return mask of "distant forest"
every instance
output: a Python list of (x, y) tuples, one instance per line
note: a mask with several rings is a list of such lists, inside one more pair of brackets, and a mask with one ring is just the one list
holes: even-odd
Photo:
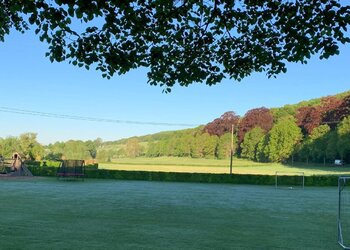
[(190, 129), (162, 132), (150, 135), (129, 138), (116, 141), (104, 142), (100, 139), (85, 141), (70, 140), (65, 142), (58, 142), (45, 146), (37, 142), (36, 133), (28, 133), (15, 137), (0, 138), (0, 155), (9, 158), (14, 151), (18, 152), (24, 157), (37, 160), (74, 159), (95, 159), (101, 162), (107, 162), (122, 158), (171, 156), (176, 157), (207, 158), (225, 159), (230, 157), (232, 147), (234, 156), (260, 162), (275, 162), (298, 161), (323, 163), (332, 162), (336, 159), (342, 159), (350, 163), (350, 90), (337, 95), (319, 98), (301, 102), (297, 104), (270, 109), (262, 107), (249, 110), (242, 118), (232, 111), (226, 112), (220, 117), (205, 125)]

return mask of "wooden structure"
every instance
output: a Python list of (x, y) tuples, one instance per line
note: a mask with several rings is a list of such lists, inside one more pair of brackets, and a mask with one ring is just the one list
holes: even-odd
[[(32, 177), (33, 175), (30, 171), (22, 161), (14, 161), (14, 159), (6, 159), (2, 158), (1, 160), (0, 158), (0, 176), (6, 177), (10, 177), (27, 176)], [(13, 166), (16, 165), (15, 167)]]
[(62, 178), (79, 178), (83, 179), (85, 176), (85, 161), (83, 160), (62, 160), (57, 172), (57, 177)]

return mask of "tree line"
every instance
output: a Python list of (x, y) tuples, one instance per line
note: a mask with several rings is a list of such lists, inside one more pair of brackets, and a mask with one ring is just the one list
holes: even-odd
[[(335, 96), (331, 96), (302, 102), (296, 105), (287, 105), (281, 108), (268, 109), (264, 107), (250, 110), (241, 118), (232, 111), (225, 113), (220, 117), (204, 126), (188, 130), (176, 131), (166, 134), (134, 138), (123, 141), (118, 157), (134, 157), (141, 156), (154, 157), (167, 156), (201, 158), (214, 158), (221, 159), (229, 157), (232, 145), (235, 156), (261, 162), (309, 161), (326, 163), (338, 158), (350, 162), (350, 96), (348, 92)], [(134, 144), (135, 154), (130, 154), (130, 144)], [(233, 132), (233, 139), (231, 143), (231, 132)], [(146, 146), (140, 145), (147, 142)]]
[(111, 142), (104, 142), (100, 139), (86, 141), (74, 140), (63, 142), (56, 142), (43, 147), (37, 140), (37, 133), (26, 133), (16, 137), (0, 138), (0, 155), (10, 158), (13, 152), (18, 152), (25, 158), (35, 160), (45, 159), (49, 160), (68, 159), (93, 159), (103, 162), (111, 161), (116, 158), (129, 157), (159, 157), (163, 156), (224, 159), (229, 157), (232, 149), (234, 156), (261, 162), (276, 162), (297, 161), (326, 163), (340, 158), (350, 163), (350, 93), (346, 92), (335, 96), (331, 96), (302, 102), (295, 105), (287, 105), (283, 107), (270, 109), (263, 107), (249, 110), (242, 118), (231, 111), (225, 113), (220, 117), (205, 125), (190, 129), (162, 132), (150, 135), (129, 138)]
[(13, 153), (15, 152), (19, 153), (22, 158), (29, 160), (51, 160), (74, 159), (96, 159), (98, 147), (102, 144), (102, 140), (100, 139), (84, 141), (78, 140), (70, 140), (66, 142), (56, 142), (52, 144), (45, 146), (41, 144), (37, 141), (37, 133), (24, 133), (17, 137), (15, 136), (11, 136), (4, 138), (0, 138), (0, 155), (6, 158), (11, 158)]

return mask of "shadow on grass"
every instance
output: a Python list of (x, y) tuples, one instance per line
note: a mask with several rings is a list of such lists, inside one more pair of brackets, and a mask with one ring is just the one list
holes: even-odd
[(337, 166), (333, 164), (327, 163), (325, 165), (322, 163), (310, 163), (308, 164), (304, 162), (294, 162), (293, 164), (291, 163), (283, 163), (283, 167), (284, 166), (291, 169), (300, 170), (301, 168), (304, 169), (311, 170), (309, 171), (315, 170), (323, 172), (327, 172), (327, 171), (343, 173), (348, 171), (350, 175), (350, 165), (348, 164), (341, 166)]

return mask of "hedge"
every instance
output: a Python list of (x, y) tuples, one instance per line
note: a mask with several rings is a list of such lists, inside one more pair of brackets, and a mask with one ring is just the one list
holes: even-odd
[[(112, 170), (96, 169), (87, 167), (86, 170), (86, 177), (89, 178), (108, 179), (129, 180), (163, 181), (180, 182), (218, 183), (244, 184), (263, 185), (275, 185), (275, 176), (267, 175), (232, 174), (234, 175), (224, 174), (196, 173), (186, 173), (164, 172), (136, 171)], [(338, 176), (332, 175), (324, 175), (322, 176), (305, 176), (305, 186), (338, 186)], [(54, 167), (46, 167), (28, 166), (34, 176), (48, 176), (55, 177), (58, 169)], [(295, 176), (286, 176), (284, 177), (289, 183), (294, 183)]]
[[(54, 161), (45, 160), (41, 161), (25, 161), (24, 164), (28, 166), (35, 167), (51, 167), (58, 168), (62, 162), (60, 161)], [(98, 163), (93, 163), (95, 164), (89, 164), (85, 166), (85, 168), (92, 169), (98, 169)]]

